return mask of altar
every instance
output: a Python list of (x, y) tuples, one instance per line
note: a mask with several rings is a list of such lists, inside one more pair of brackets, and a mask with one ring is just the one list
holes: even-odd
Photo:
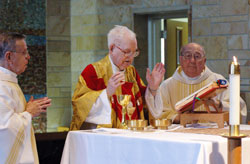
[[(73, 131), (69, 132), (65, 143), (61, 164), (95, 164), (99, 163), (130, 164), (137, 164), (141, 163), (146, 164), (150, 164), (154, 163), (161, 164), (165, 163), (182, 164), (227, 164), (227, 139), (215, 133), (226, 132), (228, 127), (223, 128), (225, 129), (209, 128), (203, 126), (184, 128), (180, 125), (173, 125), (167, 130), (160, 130), (150, 129), (143, 131), (134, 131), (118, 129), (108, 129), (104, 128), (100, 129), (77, 131)], [(242, 138), (242, 164), (248, 164), (250, 160), (250, 137)], [(241, 125), (241, 130), (250, 133), (250, 126), (246, 125)]]

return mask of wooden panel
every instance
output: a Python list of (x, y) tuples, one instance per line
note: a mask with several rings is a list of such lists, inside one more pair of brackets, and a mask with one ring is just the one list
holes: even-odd
[(176, 35), (178, 30), (182, 28), (181, 33), (182, 34), (181, 38), (181, 45), (187, 44), (188, 42), (188, 23), (186, 22), (175, 21), (170, 19), (168, 20), (167, 21), (167, 51), (166, 61), (167, 69), (167, 77), (173, 76), (172, 75), (178, 66), (177, 63), (177, 39)]

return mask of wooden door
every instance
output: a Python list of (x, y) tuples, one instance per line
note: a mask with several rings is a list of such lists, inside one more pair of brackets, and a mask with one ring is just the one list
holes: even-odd
[(166, 25), (167, 32), (166, 47), (166, 54), (165, 58), (166, 68), (166, 72), (167, 78), (173, 75), (174, 72), (178, 66), (179, 56), (179, 51), (182, 45), (184, 45), (188, 43), (188, 22), (179, 21), (176, 19), (168, 19)]

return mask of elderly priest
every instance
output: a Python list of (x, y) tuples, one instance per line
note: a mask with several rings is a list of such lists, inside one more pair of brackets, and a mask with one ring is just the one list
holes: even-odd
[[(73, 109), (73, 116), (70, 129), (72, 130), (96, 128), (100, 127), (123, 128), (122, 124), (122, 109), (118, 103), (117, 96), (126, 94), (131, 96), (131, 105), (135, 109), (132, 114), (131, 119), (144, 119), (143, 106), (143, 100), (146, 89), (146, 87), (139, 76), (135, 68), (131, 65), (135, 57), (139, 55), (137, 44), (136, 35), (131, 30), (124, 26), (115, 26), (108, 34), (108, 42), (109, 54), (101, 60), (89, 65), (82, 71), (72, 99)], [(163, 64), (157, 63), (150, 75), (149, 82), (152, 86), (159, 85), (164, 74), (165, 70)], [(125, 119), (129, 119), (128, 114)]]
[(15, 33), (6, 33), (4, 34), (0, 34), (0, 117), (0, 163), (12, 164), (19, 163), (31, 164), (35, 164), (39, 163), (38, 158), (33, 130), (32, 125), (32, 117), (38, 116), (42, 112), (46, 112), (46, 108), (50, 105), (51, 100), (46, 97), (36, 100), (33, 99), (33, 97), (26, 103), (23, 93), (18, 84), (17, 75), (21, 74), (27, 67), (28, 62), (30, 58), (25, 40), (25, 36), (21, 34)]
[[(154, 92), (146, 92), (146, 101), (151, 113), (154, 118), (164, 118), (171, 119), (175, 123), (179, 123), (180, 119), (179, 114), (175, 109), (175, 104), (179, 101), (198, 90), (210, 83), (219, 79), (226, 79), (221, 75), (213, 72), (205, 65), (206, 59), (204, 48), (200, 45), (196, 43), (189, 43), (181, 48), (179, 57), (180, 65), (176, 70), (173, 76), (162, 82), (160, 86), (153, 88)], [(214, 105), (218, 109), (229, 110), (229, 89), (228, 89), (219, 94), (215, 97), (211, 99), (206, 100), (206, 104), (210, 105)], [(241, 119), (244, 124), (246, 120), (247, 111), (245, 102), (241, 99), (240, 101), (241, 113), (242, 118)], [(202, 111), (206, 111), (206, 110), (203, 104), (199, 108), (194, 110)]]

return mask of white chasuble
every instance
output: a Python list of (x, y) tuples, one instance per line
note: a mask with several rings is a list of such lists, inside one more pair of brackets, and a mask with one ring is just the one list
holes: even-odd
[(22, 91), (19, 86), (17, 81), (16, 74), (0, 66), (0, 164), (28, 164), (39, 163), (38, 158), (34, 134), (32, 127), (32, 118), (31, 114), (25, 111), (26, 101)]
[[(146, 94), (146, 101), (149, 109), (154, 118), (165, 118), (174, 120), (178, 113), (175, 109), (175, 104), (179, 101), (193, 93), (213, 81), (218, 81), (216, 80), (222, 79), (227, 80), (221, 75), (213, 72), (206, 66), (204, 71), (198, 77), (192, 78), (189, 77), (183, 72), (181, 67), (178, 67), (172, 77), (169, 78), (163, 81), (159, 88), (155, 97), (151, 95), (151, 94), (147, 89)], [(223, 110), (228, 111), (229, 109), (229, 87), (227, 89), (215, 97), (214, 99), (220, 100), (223, 106)], [(246, 105), (242, 98), (240, 102), (241, 110), (241, 115), (242, 123), (245, 123), (246, 121), (247, 112)], [(202, 111), (206, 111), (204, 105), (202, 105), (194, 110)], [(212, 109), (212, 111), (216, 109)]]

